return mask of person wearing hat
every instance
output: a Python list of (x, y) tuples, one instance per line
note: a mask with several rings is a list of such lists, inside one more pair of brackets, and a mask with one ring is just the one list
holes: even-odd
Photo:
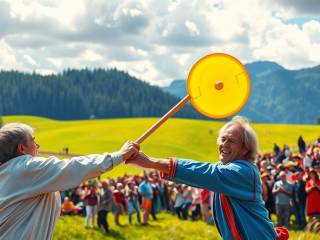
[[(186, 159), (170, 158), (169, 160), (149, 157), (142, 152), (135, 158), (131, 158), (126, 161), (127, 164), (134, 164), (142, 167), (155, 169), (160, 171), (162, 176), (169, 180), (190, 185), (195, 187), (207, 189), (214, 192), (211, 204), (216, 225), (223, 239), (257, 239), (262, 240), (279, 239), (277, 233), (269, 217), (262, 198), (262, 188), (259, 170), (254, 163), (258, 154), (258, 141), (255, 133), (249, 124), (247, 120), (241, 117), (235, 117), (220, 129), (217, 141), (219, 153), (220, 162), (216, 163), (207, 163)], [(287, 232), (281, 232), (281, 236), (288, 237)]]
[(291, 208), (290, 203), (292, 196), (293, 186), (287, 182), (287, 178), (286, 173), (285, 171), (281, 171), (279, 174), (280, 180), (276, 182), (275, 183), (272, 191), (275, 197), (275, 205), (276, 209), (277, 219), (278, 226), (284, 226), (288, 228), (290, 227), (290, 216)]
[(295, 169), (295, 165), (296, 166), (294, 162), (290, 161), (289, 161), (284, 164), (284, 170), (286, 174), (286, 179), (288, 183), (292, 185), (294, 183), (292, 178), (294, 174)]
[(12, 123), (3, 126), (0, 130), (0, 239), (51, 239), (56, 221), (60, 213), (61, 202), (59, 192), (79, 186), (81, 182), (94, 178), (112, 169), (125, 160), (137, 154), (139, 149), (139, 145), (132, 142), (126, 142), (118, 152), (75, 157), (61, 161), (53, 156), (47, 158), (37, 157), (39, 146), (35, 140), (33, 128), (28, 125), (20, 123)]

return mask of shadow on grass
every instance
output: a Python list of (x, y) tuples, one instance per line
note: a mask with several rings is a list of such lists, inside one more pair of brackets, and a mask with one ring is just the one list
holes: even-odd
[(142, 225), (144, 224), (138, 224), (134, 225), (135, 227), (140, 228), (150, 228), (155, 229), (159, 229), (162, 227), (160, 225), (152, 224)]
[(123, 240), (127, 239), (118, 231), (117, 231), (110, 229), (112, 230), (108, 230), (110, 231), (106, 234), (104, 235), (111, 237), (115, 239)]
[[(127, 239), (125, 235), (124, 237), (121, 232), (122, 230), (123, 229), (119, 230), (121, 231), (117, 230), (110, 229), (108, 233), (105, 234), (106, 237), (110, 237), (114, 239), (121, 240), (125, 240)], [(157, 225), (149, 224), (150, 225), (135, 224), (133, 225), (123, 225), (117, 226), (124, 229), (128, 227), (129, 228), (133, 226), (133, 227), (143, 229), (143, 228), (147, 228), (157, 230), (161, 229), (161, 226)]]

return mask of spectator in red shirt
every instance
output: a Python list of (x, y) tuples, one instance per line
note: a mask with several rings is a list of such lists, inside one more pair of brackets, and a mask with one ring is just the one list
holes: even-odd
[(123, 192), (122, 193), (123, 188), (123, 184), (121, 183), (117, 183), (116, 188), (113, 192), (113, 194), (115, 202), (115, 217), (114, 221), (116, 225), (120, 225), (119, 220), (120, 214), (121, 214), (123, 209), (124, 209), (125, 200), (125, 196)]
[(201, 189), (200, 194), (200, 199), (201, 211), (204, 221), (209, 224), (209, 208), (210, 196), (210, 192), (206, 189)]
[(93, 229), (94, 225), (95, 215), (97, 211), (98, 197), (96, 191), (95, 186), (89, 186), (89, 189), (84, 199), (86, 207), (86, 213), (85, 224), (85, 228), (88, 228), (88, 222), (91, 217), (92, 227)]
[(306, 181), (306, 190), (307, 196), (306, 203), (307, 215), (309, 216), (309, 220), (312, 221), (312, 218), (320, 219), (320, 182), (319, 177), (317, 173), (314, 169), (311, 169), (309, 173), (310, 179)]

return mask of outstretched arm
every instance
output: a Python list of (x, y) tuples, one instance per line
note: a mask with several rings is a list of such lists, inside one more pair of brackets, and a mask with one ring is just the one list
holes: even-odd
[(139, 154), (135, 156), (137, 157), (130, 158), (125, 161), (126, 164), (136, 165), (139, 167), (153, 169), (157, 170), (164, 173), (165, 174), (169, 174), (169, 168), (170, 162), (167, 160), (169, 159), (153, 158), (146, 155), (142, 152), (139, 152)]
[(204, 188), (216, 192), (222, 193), (242, 199), (254, 199), (258, 196), (257, 191), (262, 191), (256, 185), (259, 177), (251, 166), (251, 163), (243, 163), (246, 161), (235, 161), (238, 163), (230, 163), (225, 165), (221, 164), (204, 163), (192, 160), (183, 160), (150, 158), (142, 153), (140, 153), (137, 158), (133, 159), (132, 158), (126, 161), (127, 164), (134, 164), (144, 168), (150, 168), (155, 169), (161, 172), (163, 176), (170, 180), (181, 183), (183, 183), (200, 188)]
[(89, 155), (85, 156), (75, 157), (61, 161), (54, 157), (45, 158), (31, 157), (26, 163), (24, 167), (24, 175), (22, 177), (21, 181), (28, 179), (26, 185), (28, 185), (30, 194), (34, 194), (41, 193), (59, 191), (65, 190), (79, 185), (83, 181), (96, 177), (112, 169), (119, 164), (131, 157), (136, 156), (139, 150), (139, 145), (131, 142), (126, 142), (118, 152), (110, 153)]

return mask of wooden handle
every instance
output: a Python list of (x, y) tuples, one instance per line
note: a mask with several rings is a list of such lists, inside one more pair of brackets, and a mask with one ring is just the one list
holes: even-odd
[(185, 98), (184, 98), (177, 104), (172, 108), (160, 119), (151, 127), (135, 141), (136, 143), (140, 144), (148, 137), (158, 128), (169, 118), (182, 108), (191, 98), (188, 94)]

